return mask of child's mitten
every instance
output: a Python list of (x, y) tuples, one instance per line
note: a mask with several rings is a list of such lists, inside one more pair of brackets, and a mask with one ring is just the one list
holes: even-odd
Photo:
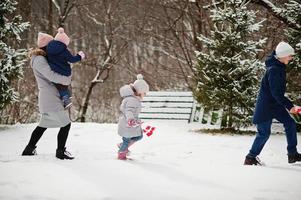
[(81, 56), (81, 60), (83, 60), (85, 57), (85, 55), (83, 51), (79, 51), (78, 54), (79, 55)]
[(140, 126), (143, 122), (139, 120), (131, 119), (129, 119), (128, 122), (127, 126), (130, 127), (135, 127)]
[(155, 130), (157, 128), (150, 126), (146, 126), (145, 130), (144, 128), (143, 131), (147, 136), (151, 136)]

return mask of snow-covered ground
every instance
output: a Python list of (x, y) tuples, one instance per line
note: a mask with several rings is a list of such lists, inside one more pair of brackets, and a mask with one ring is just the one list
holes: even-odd
[[(73, 123), (67, 147), (76, 156), (76, 160), (68, 161), (55, 160), (56, 138), (58, 129), (48, 129), (38, 144), (37, 150), (39, 155), (32, 157), (20, 157), (21, 152), (28, 141), (31, 133), (36, 124), (8, 126), (0, 127), (0, 199), (6, 200), (15, 199), (37, 199), (88, 200), (93, 199), (136, 200), (198, 200), (202, 199), (243, 200), (247, 199), (262, 200), (299, 200), (301, 196), (301, 164), (288, 165), (286, 151), (286, 140), (284, 135), (272, 135), (260, 157), (266, 163), (266, 167), (246, 166), (242, 165), (244, 158), (255, 136), (210, 135), (195, 133), (190, 130), (199, 128), (199, 124), (188, 124), (184, 122), (165, 122), (155, 121), (150, 124), (157, 127), (157, 131), (150, 137), (146, 137), (131, 148), (131, 156), (132, 160), (122, 161), (116, 159), (117, 144), (121, 138), (116, 134), (117, 124)], [(300, 134), (297, 138), (301, 141)]]

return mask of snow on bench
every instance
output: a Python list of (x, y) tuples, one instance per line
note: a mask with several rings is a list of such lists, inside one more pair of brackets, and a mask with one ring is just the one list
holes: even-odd
[[(195, 100), (193, 96), (192, 92), (177, 92), (155, 91), (150, 91), (144, 98), (142, 104), (142, 110), (139, 116), (142, 119), (149, 119), (172, 120), (187, 120), (188, 122), (192, 122), (196, 121), (203, 122), (204, 117), (207, 117), (206, 124), (212, 124), (212, 117), (214, 112), (210, 112), (204, 115), (204, 109), (200, 107), (200, 106)], [(220, 124), (220, 121), (218, 121), (214, 124)], [(221, 117), (220, 113), (217, 115)]]

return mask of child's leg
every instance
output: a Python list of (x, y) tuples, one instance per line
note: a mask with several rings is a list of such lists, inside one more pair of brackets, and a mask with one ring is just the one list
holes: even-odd
[(69, 108), (72, 104), (70, 96), (70, 91), (69, 93), (68, 85), (65, 85), (54, 83), (55, 87), (58, 89), (61, 100), (62, 99), (64, 106), (65, 109)]
[(142, 139), (143, 137), (143, 133), (141, 136), (130, 138), (131, 139), (129, 143), (128, 148), (131, 146), (136, 142)]
[(142, 139), (143, 138), (143, 134), (141, 134), (141, 136), (131, 138), (131, 142), (129, 143), (133, 143), (132, 144)]
[(123, 152), (127, 151), (128, 148), (131, 140), (131, 138), (126, 138), (124, 137), (122, 138), (123, 142), (120, 147), (119, 152)]
[(119, 152), (129, 151), (128, 150), (128, 148), (137, 141), (141, 140), (143, 137), (143, 133), (141, 136), (130, 138), (124, 138), (123, 136), (123, 143), (120, 144), (119, 149), (120, 149)]
[(130, 139), (136, 142), (137, 141), (141, 140), (143, 138), (143, 134), (140, 135), (142, 136), (135, 137)]
[(68, 89), (68, 85), (64, 85), (56, 83), (53, 83), (59, 92), (61, 98), (62, 98), (67, 95), (68, 95), (69, 98), (70, 96), (70, 94)]

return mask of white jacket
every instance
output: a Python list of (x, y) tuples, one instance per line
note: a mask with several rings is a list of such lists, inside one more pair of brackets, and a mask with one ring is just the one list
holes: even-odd
[(139, 118), (138, 117), (142, 107), (140, 99), (134, 95), (134, 93), (130, 86), (131, 85), (126, 85), (120, 88), (120, 94), (123, 99), (123, 100), (120, 107), (120, 111), (121, 111), (118, 124), (118, 134), (123, 137), (130, 138), (140, 136), (142, 135), (142, 130), (141, 125), (140, 125), (136, 127), (128, 127), (128, 120), (131, 119), (138, 120)]

